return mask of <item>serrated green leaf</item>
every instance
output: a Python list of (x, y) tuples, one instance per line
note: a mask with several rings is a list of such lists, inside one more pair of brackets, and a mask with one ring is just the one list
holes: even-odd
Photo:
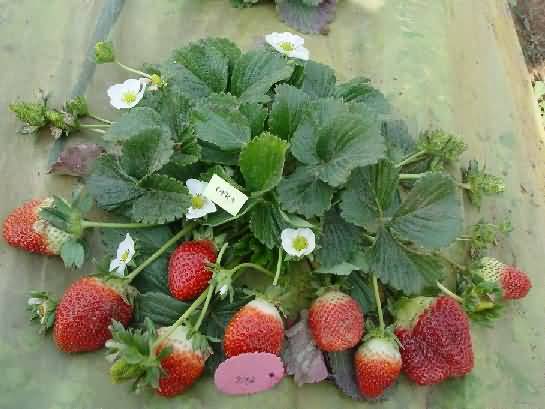
[(104, 140), (118, 143), (126, 141), (137, 135), (147, 132), (151, 132), (155, 130), (161, 131), (161, 116), (154, 109), (147, 107), (135, 107), (123, 115), (113, 124), (111, 126), (103, 137)]
[(67, 240), (62, 246), (60, 252), (60, 256), (64, 263), (67, 268), (75, 268), (79, 269), (83, 265), (85, 257), (85, 250), (82, 244), (77, 240)]
[(277, 190), (282, 208), (289, 212), (299, 213), (308, 218), (321, 215), (330, 208), (333, 195), (334, 189), (319, 179), (316, 173), (312, 168), (301, 166), (293, 174), (283, 179), (278, 186)]
[(305, 63), (303, 78), (301, 89), (309, 95), (315, 98), (325, 98), (333, 95), (335, 91), (336, 78), (334, 70), (330, 67), (313, 61), (309, 61)]
[(114, 210), (139, 197), (145, 192), (137, 185), (137, 181), (124, 173), (119, 164), (118, 160), (113, 155), (103, 155), (96, 160), (94, 169), (86, 180), (86, 187), (95, 200), (99, 208), (106, 210)]
[(356, 169), (352, 172), (351, 176), (341, 197), (342, 202), (340, 206), (342, 213), (342, 217), (349, 222), (362, 227), (371, 232), (375, 232), (382, 223), (384, 218), (391, 217), (398, 205), (398, 170), (391, 162), (385, 161), (381, 161), (376, 165)]
[(161, 65), (160, 68), (161, 78), (168, 84), (166, 89), (170, 88), (179, 94), (184, 95), (194, 100), (205, 97), (206, 97), (214, 91), (203, 81), (195, 75), (183, 65), (172, 62), (168, 62)]
[(174, 51), (172, 58), (179, 64), (183, 65), (197, 77), (209, 86), (212, 91), (217, 93), (224, 92), (227, 87), (229, 68), (229, 61), (225, 55), (214, 46), (205, 42), (193, 43), (183, 48)]
[(176, 299), (166, 294), (157, 292), (149, 292), (144, 294), (140, 294), (135, 298), (134, 307), (134, 324), (138, 326), (143, 326), (145, 318), (149, 318), (155, 325), (162, 327), (171, 325), (189, 308), (190, 304)]
[(252, 137), (256, 136), (260, 134), (264, 131), (265, 127), (265, 122), (268, 116), (268, 110), (261, 105), (257, 103), (245, 103), (240, 106), (240, 112), (248, 119), (251, 130)]
[(157, 171), (163, 167), (170, 159), (173, 153), (173, 148), (174, 144), (171, 138), (170, 132), (164, 132), (165, 129), (158, 128), (146, 131), (134, 135), (123, 144), (122, 153), (120, 160), (120, 164), (126, 174), (135, 178), (140, 179)]
[(294, 69), (293, 65), (288, 64), (287, 60), (267, 48), (262, 48), (245, 53), (241, 56), (235, 65), (231, 80), (231, 92), (235, 95), (239, 97), (242, 102), (268, 102), (270, 98), (267, 94), (274, 84), (281, 81), (289, 79), (292, 74)]
[(390, 226), (401, 238), (412, 241), (427, 248), (434, 249), (444, 247), (451, 243), (460, 233), (463, 227), (463, 215), (455, 183), (449, 175), (437, 173), (431, 173), (418, 180), (393, 217)]
[(211, 46), (215, 48), (219, 51), (228, 59), (229, 66), (231, 72), (235, 64), (241, 56), (241, 51), (237, 45), (229, 39), (223, 38), (207, 38), (205, 39), (199, 40), (198, 44), (207, 46)]
[(360, 305), (364, 314), (376, 311), (376, 304), (374, 296), (374, 292), (368, 278), (364, 276), (361, 272), (354, 272), (349, 276), (348, 281), (351, 286), (350, 294)]
[(255, 138), (242, 149), (239, 162), (240, 166), (240, 170), (245, 180), (247, 188), (252, 192), (257, 192), (262, 193), (271, 190), (279, 183), (282, 176), (286, 153), (288, 148), (288, 143), (274, 135), (267, 132)]
[(382, 93), (371, 85), (369, 79), (362, 77), (357, 77), (345, 83), (341, 84), (336, 87), (335, 94), (336, 98), (341, 98), (346, 102), (352, 102), (352, 112), (368, 116), (369, 115), (384, 115), (391, 111), (390, 104)]
[(362, 231), (357, 227), (345, 221), (340, 215), (336, 209), (331, 209), (326, 214), (323, 221), (322, 235), (319, 241), (320, 248), (316, 251), (317, 259), (323, 268), (327, 268), (350, 262), (352, 256), (359, 247), (361, 243), (361, 237)]
[(201, 148), (201, 161), (207, 163), (213, 164), (232, 165), (237, 165), (238, 163), (240, 152), (239, 150), (231, 150), (225, 151), (211, 144), (203, 143), (201, 142), (200, 146)]
[(182, 218), (191, 204), (191, 197), (187, 189), (184, 184), (177, 180), (164, 175), (159, 175), (155, 174), (147, 177), (140, 182), (140, 187), (146, 191), (140, 197), (134, 201), (130, 214), (133, 219), (137, 221), (152, 224), (161, 224), (170, 222)]
[(262, 243), (270, 249), (271, 249), (280, 244), (280, 236), (283, 229), (290, 227), (288, 223), (283, 218), (278, 208), (272, 203), (263, 203), (263, 202), (256, 205), (252, 210), (250, 216), (250, 228), (255, 237)]
[(293, 154), (305, 164), (313, 166), (319, 178), (331, 186), (336, 187), (346, 182), (352, 170), (357, 167), (375, 163), (385, 156), (385, 147), (384, 140), (375, 122), (349, 114), (345, 114), (336, 117), (319, 128), (308, 123), (298, 129), (293, 138)]
[(238, 109), (239, 104), (236, 99), (228, 95), (217, 95), (198, 104), (193, 111), (192, 116), (192, 120), (197, 138), (208, 143), (212, 144), (225, 151), (231, 151), (239, 149), (250, 140), (251, 134), (250, 124), (247, 117), (242, 114)]
[(441, 278), (443, 270), (442, 263), (435, 257), (430, 255), (417, 252), (405, 246), (397, 241), (387, 229), (381, 228), (377, 233), (376, 240), (373, 246), (369, 249), (368, 253), (370, 269), (375, 272), (382, 282), (402, 291), (407, 294), (415, 294), (420, 292), (426, 287), (432, 285)]
[(398, 163), (408, 156), (416, 151), (416, 145), (409, 132), (406, 122), (399, 120), (391, 120), (382, 122), (382, 133), (386, 141), (388, 159), (394, 163)]
[(290, 140), (293, 134), (297, 128), (303, 117), (305, 110), (310, 99), (308, 95), (299, 89), (286, 84), (282, 84), (276, 87), (274, 101), (272, 107), (269, 121), (269, 125), (271, 132), (286, 140)]

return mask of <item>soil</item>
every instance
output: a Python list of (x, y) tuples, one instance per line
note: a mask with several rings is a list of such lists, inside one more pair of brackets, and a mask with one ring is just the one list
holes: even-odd
[(545, 79), (545, 0), (511, 0), (513, 15), (516, 24), (519, 37), (527, 63), (529, 71), (534, 80)]

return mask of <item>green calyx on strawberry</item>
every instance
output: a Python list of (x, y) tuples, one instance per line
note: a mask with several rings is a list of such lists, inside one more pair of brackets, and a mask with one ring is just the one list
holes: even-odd
[(433, 297), (417, 297), (410, 299), (405, 299), (398, 303), (396, 315), (395, 333), (401, 344), (401, 353), (403, 364), (402, 370), (410, 379), (418, 384), (427, 385), (439, 383), (451, 377), (458, 377), (463, 376), (470, 372), (474, 365), (474, 358), (468, 317), (457, 301), (447, 296)]
[(170, 397), (183, 393), (201, 376), (204, 370), (204, 364), (210, 353), (206, 338), (185, 326), (171, 327), (166, 327), (156, 330), (151, 320), (146, 319), (144, 329), (126, 329), (120, 322), (114, 322), (111, 326), (112, 339), (105, 343), (109, 351), (108, 359), (113, 362), (109, 372), (114, 383), (119, 383), (132, 380), (134, 389), (139, 390), (146, 386), (152, 387), (160, 395)]
[(53, 326), (55, 321), (55, 315), (58, 302), (56, 297), (45, 291), (30, 291), (30, 297), (27, 302), (27, 310), (31, 312), (31, 320), (38, 320), (40, 325), (39, 333), (44, 334), (50, 330)]
[(388, 328), (383, 331), (376, 329), (369, 330), (362, 343), (358, 348), (354, 356), (354, 366), (358, 388), (361, 394), (368, 399), (375, 399), (381, 396), (398, 379), (402, 365), (401, 355), (399, 351), (399, 342), (393, 333), (391, 329)]
[(223, 342), (224, 352), (227, 357), (233, 357), (244, 353), (257, 352), (265, 352), (279, 355), (281, 351), (284, 340), (284, 323), (277, 309), (274, 305), (262, 298), (257, 298), (251, 301), (239, 310), (231, 319), (227, 325), (225, 330)]
[(500, 288), (502, 298), (506, 300), (520, 299), (525, 297), (533, 286), (527, 274), (516, 267), (509, 265), (507, 265), (493, 258), (485, 257), (480, 260), (478, 268), (476, 272), (485, 282), (497, 284)]
[(364, 315), (358, 302), (348, 295), (338, 290), (329, 290), (314, 300), (309, 310), (309, 326), (313, 337), (318, 347), (323, 351), (332, 352), (343, 351), (351, 348), (357, 345), (361, 339), (364, 333)]
[(120, 321), (124, 326), (128, 324), (132, 318), (133, 310), (131, 299), (136, 291), (123, 280), (114, 278), (108, 279), (95, 276), (86, 276), (75, 281), (71, 286), (67, 288), (57, 305), (55, 313), (54, 338), (59, 349), (65, 352), (82, 352), (98, 350), (104, 346), (107, 340), (111, 338), (109, 326), (113, 320)]

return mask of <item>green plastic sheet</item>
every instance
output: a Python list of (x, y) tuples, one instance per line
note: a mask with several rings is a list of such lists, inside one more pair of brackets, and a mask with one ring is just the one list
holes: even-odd
[[(307, 385), (299, 388), (287, 379), (272, 391), (249, 397), (227, 397), (218, 393), (209, 378), (201, 380), (185, 395), (169, 401), (150, 394), (133, 395), (127, 386), (111, 385), (103, 352), (68, 356), (57, 351), (50, 337), (42, 338), (27, 322), (24, 306), (28, 289), (45, 288), (60, 292), (81, 273), (65, 270), (59, 259), (32, 256), (0, 244), (0, 409), (157, 409), (161, 408), (276, 409), (390, 408), (409, 409), (541, 409), (545, 407), (544, 365), (545, 361), (545, 289), (542, 258), (545, 241), (543, 139), (528, 77), (506, 2), (499, 0), (389, 0), (377, 11), (369, 11), (370, 0), (341, 0), (330, 35), (306, 37), (313, 59), (335, 66), (340, 81), (365, 74), (388, 96), (400, 115), (408, 121), (413, 132), (436, 126), (465, 136), (472, 156), (486, 163), (489, 172), (504, 175), (508, 188), (502, 199), (486, 201), (480, 213), (466, 205), (466, 223), (509, 215), (516, 229), (492, 254), (514, 263), (529, 272), (535, 285), (528, 298), (510, 306), (495, 328), (472, 327), (476, 364), (470, 376), (431, 387), (416, 387), (403, 378), (380, 403), (357, 402), (343, 396), (332, 384)], [(52, 193), (67, 194), (73, 185), (73, 178), (46, 175), (50, 137), (17, 136), (15, 117), (8, 112), (6, 104), (17, 98), (31, 99), (39, 88), (51, 93), (52, 100), (59, 103), (72, 94), (85, 93), (96, 113), (114, 119), (105, 92), (108, 85), (127, 79), (126, 73), (111, 65), (95, 67), (88, 54), (95, 41), (109, 35), (115, 43), (120, 60), (132, 66), (165, 58), (173, 48), (206, 36), (226, 36), (245, 48), (251, 47), (266, 33), (286, 30), (269, 4), (246, 10), (232, 9), (228, 0), (80, 0), (18, 1), (0, 0), (0, 51), (3, 73), (0, 79), (0, 119), (2, 194), (0, 213), (2, 217), (23, 201)]]

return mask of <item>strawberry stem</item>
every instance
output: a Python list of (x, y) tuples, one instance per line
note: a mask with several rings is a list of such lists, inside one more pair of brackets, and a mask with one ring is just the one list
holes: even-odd
[(376, 274), (373, 274), (372, 278), (373, 282), (373, 286), (375, 298), (375, 300), (377, 307), (380, 329), (381, 336), (384, 335), (385, 326), (383, 314), (380, 297), (378, 285), (378, 279)]
[(399, 180), (417, 180), (427, 174), (425, 173), (420, 173), (416, 174), (399, 174)]
[(464, 301), (462, 298), (453, 292), (451, 291), (439, 282), (435, 282), (438, 287), (442, 292), (455, 300), (460, 303), (463, 303)]
[(282, 264), (282, 258), (283, 254), (282, 249), (283, 248), (279, 247), (278, 255), (278, 259), (276, 269), (276, 273), (274, 277), (273, 283), (273, 287), (277, 285), (281, 270)]
[(143, 270), (157, 259), (167, 250), (173, 245), (181, 238), (191, 232), (195, 227), (197, 223), (189, 223), (176, 234), (154, 253), (134, 270), (126, 277), (127, 283), (129, 283)]
[(87, 128), (91, 129), (96, 128), (108, 128), (111, 126), (107, 124), (80, 124), (79, 127), (82, 128)]
[(405, 165), (409, 164), (418, 160), (425, 155), (426, 155), (426, 151), (422, 150), (412, 154), (408, 156), (396, 165), (397, 168), (400, 168)]
[(113, 122), (111, 121), (94, 114), (90, 113), (88, 113), (87, 116), (91, 118), (109, 125), (113, 124)]
[(94, 221), (82, 220), (81, 223), (82, 229), (89, 228), (95, 228), (130, 229), (148, 228), (160, 226), (160, 224), (153, 224), (131, 223), (118, 223), (98, 222)]
[(194, 330), (196, 333), (199, 329), (207, 312), (214, 291), (215, 285), (216, 284), (212, 281), (208, 288), (207, 294), (203, 308), (201, 310), (198, 320), (194, 326)]
[(227, 273), (233, 274), (241, 269), (246, 268), (252, 268), (261, 272), (270, 277), (275, 277), (275, 274), (268, 270), (263, 267), (253, 263), (243, 263), (229, 270), (225, 270), (226, 274)]
[(134, 73), (142, 76), (146, 78), (151, 79), (151, 76), (148, 74), (130, 67), (118, 61), (115, 61), (120, 67), (132, 73)]

